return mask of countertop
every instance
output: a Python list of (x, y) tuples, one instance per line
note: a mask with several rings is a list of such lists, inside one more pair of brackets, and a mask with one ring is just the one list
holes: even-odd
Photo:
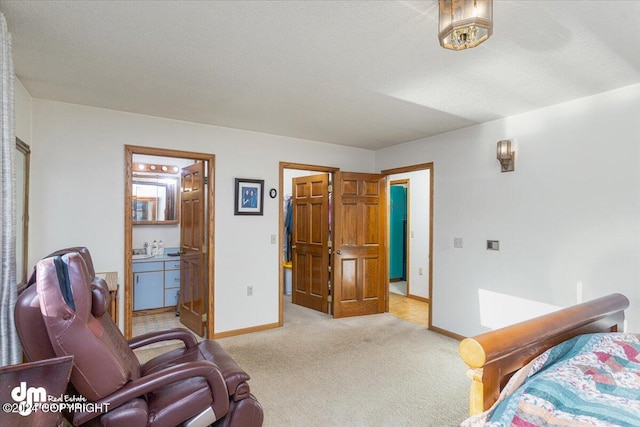
[(180, 260), (180, 256), (168, 256), (167, 253), (177, 252), (177, 249), (176, 251), (172, 251), (166, 252), (162, 255), (151, 256), (146, 258), (134, 259), (132, 261), (133, 263), (150, 262), (174, 261), (176, 261)]

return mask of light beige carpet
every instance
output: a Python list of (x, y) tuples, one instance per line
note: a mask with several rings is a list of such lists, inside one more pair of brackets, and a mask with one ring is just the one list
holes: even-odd
[(334, 319), (320, 313), (293, 305), (287, 302), (285, 306), (285, 324), (282, 328), (222, 339), (218, 341), (251, 376), (250, 385), (253, 393), (264, 406), (266, 427), (304, 426), (455, 426), (467, 416), (469, 381), (465, 376), (466, 368), (457, 354), (458, 341), (431, 332), (419, 326), (385, 314), (343, 319)]

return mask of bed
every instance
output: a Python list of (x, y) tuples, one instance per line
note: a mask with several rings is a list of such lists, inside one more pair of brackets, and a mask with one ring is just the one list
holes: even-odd
[[(634, 422), (622, 422), (614, 416), (605, 415), (608, 425), (640, 425), (640, 386), (640, 338), (635, 335), (618, 333), (623, 330), (624, 311), (629, 305), (629, 300), (622, 294), (613, 294), (510, 326), (465, 339), (460, 344), (460, 355), (469, 368), (468, 375), (472, 382), (470, 392), (470, 419), (462, 424), (470, 426), (489, 424), (504, 415), (507, 408), (525, 407), (530, 412), (550, 412), (558, 408), (539, 409), (549, 404), (541, 398), (540, 408), (534, 408), (531, 402), (536, 400), (536, 392), (522, 391), (528, 388), (536, 390), (554, 387), (561, 393), (567, 393), (565, 381), (575, 383), (578, 395), (589, 387), (596, 387), (614, 395), (631, 414), (621, 414), (622, 420), (632, 419)], [(547, 424), (566, 425), (600, 425), (588, 417), (586, 422), (582, 418), (567, 421), (573, 414), (562, 414)], [(621, 388), (612, 388), (611, 374), (600, 374), (602, 368), (610, 370), (611, 366), (623, 373), (625, 379), (621, 380), (635, 383)], [(542, 380), (542, 386), (530, 385), (538, 376), (549, 375), (561, 362), (570, 366), (558, 368), (562, 373), (551, 374), (560, 377), (556, 386), (547, 378)], [(595, 385), (586, 385), (571, 372), (583, 372), (591, 380), (595, 379)], [(492, 425), (545, 425), (546, 421), (528, 422), (517, 422), (497, 423)], [(584, 358), (590, 358), (602, 366), (585, 367)], [(566, 396), (550, 399), (566, 411), (563, 400)], [(595, 403), (588, 403), (588, 409), (596, 407)], [(588, 349), (592, 355), (582, 355)], [(558, 365), (550, 364), (557, 359)], [(611, 403), (612, 408), (620, 403)]]

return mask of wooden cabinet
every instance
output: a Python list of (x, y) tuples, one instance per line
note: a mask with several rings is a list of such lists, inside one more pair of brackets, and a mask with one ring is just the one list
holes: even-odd
[(180, 260), (161, 261), (153, 260), (154, 261), (134, 262), (132, 267), (133, 271), (133, 282), (134, 286), (133, 301), (133, 307), (134, 311), (160, 308), (165, 307), (175, 307), (177, 304), (177, 298), (180, 287)]

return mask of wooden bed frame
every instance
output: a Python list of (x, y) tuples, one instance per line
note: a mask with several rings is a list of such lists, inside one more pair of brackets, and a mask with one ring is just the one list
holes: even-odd
[(544, 351), (559, 343), (581, 334), (600, 332), (614, 332), (623, 330), (624, 311), (629, 305), (629, 300), (622, 294), (613, 294), (560, 310), (555, 312), (503, 328), (465, 339), (460, 343), (459, 352), (463, 360), (469, 367), (467, 374), (472, 381), (470, 392), (470, 415), (475, 415), (489, 409), (498, 398), (501, 390), (514, 373)]

